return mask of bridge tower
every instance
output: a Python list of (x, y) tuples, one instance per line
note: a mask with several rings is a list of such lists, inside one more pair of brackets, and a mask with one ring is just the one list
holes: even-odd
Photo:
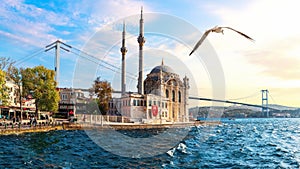
[(269, 117), (269, 113), (268, 102), (268, 94), (269, 92), (266, 88), (265, 90), (261, 90), (262, 94), (262, 115), (265, 116), (266, 114), (266, 117)]
[[(55, 80), (57, 84), (55, 85), (59, 86), (59, 81), (60, 65), (60, 49), (62, 49), (68, 52), (70, 52), (71, 46), (64, 43), (59, 40), (56, 41), (50, 44), (45, 47), (46, 48), (45, 51), (46, 52), (54, 48), (55, 48)], [(68, 47), (70, 49), (67, 49)], [(66, 46), (67, 48), (65, 48)]]

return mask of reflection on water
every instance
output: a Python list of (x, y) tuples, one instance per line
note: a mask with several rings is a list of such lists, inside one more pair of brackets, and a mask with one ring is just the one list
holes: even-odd
[[(194, 127), (181, 143), (165, 153), (154, 157), (144, 158), (126, 158), (115, 155), (101, 148), (90, 139), (84, 131), (53, 131), (45, 133), (32, 133), (17, 135), (0, 136), (0, 168), (120, 168), (214, 168), (274, 168), (278, 167), (285, 168), (300, 168), (300, 119), (237, 119), (233, 121), (226, 121), (221, 125), (215, 127)], [(142, 133), (146, 136), (154, 130), (136, 131), (127, 130), (120, 133), (133, 137), (138, 133), (140, 138)], [(162, 145), (152, 145), (154, 148)], [(211, 128), (211, 130), (206, 129)]]

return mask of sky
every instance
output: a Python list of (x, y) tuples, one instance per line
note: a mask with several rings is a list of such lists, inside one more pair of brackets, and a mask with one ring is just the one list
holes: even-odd
[[(31, 67), (42, 65), (50, 69), (54, 69), (55, 49), (44, 52), (46, 46), (57, 40), (61, 41), (73, 47), (70, 53), (61, 49), (60, 58), (59, 87), (89, 87), (93, 79), (98, 76), (112, 83), (114, 89), (119, 90), (120, 75), (118, 71), (120, 69), (122, 24), (126, 22), (126, 43), (128, 50), (126, 58), (127, 70), (127, 90), (136, 91), (138, 63), (138, 46), (136, 39), (139, 33), (138, 28), (141, 6), (143, 6), (146, 42), (144, 46), (145, 62), (145, 78), (154, 66), (160, 65), (163, 59), (165, 65), (172, 67), (181, 77), (188, 76), (191, 82), (191, 95), (212, 98), (219, 98), (255, 104), (261, 104), (261, 90), (269, 89), (269, 104), (279, 104), (289, 106), (300, 107), (300, 33), (297, 18), (300, 14), (298, 1), (268, 0), (253, 0), (249, 1), (221, 0), (214, 1), (204, 0), (168, 0), (164, 1), (156, 0), (147, 1), (119, 0), (110, 1), (98, 0), (82, 0), (62, 1), (58, 0), (46, 1), (24, 0), (3, 0), (0, 4), (0, 41), (0, 57), (9, 57), (16, 61), (18, 67)], [(194, 55), (188, 56), (195, 43), (200, 39), (202, 33), (216, 25), (223, 26), (229, 26), (242, 32), (253, 38), (255, 42), (250, 41), (230, 30), (224, 30), (224, 34), (211, 33)]]

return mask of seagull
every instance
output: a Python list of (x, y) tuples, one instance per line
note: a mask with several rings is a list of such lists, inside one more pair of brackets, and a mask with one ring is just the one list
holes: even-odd
[(252, 41), (254, 41), (254, 39), (253, 39), (247, 35), (230, 27), (223, 27), (215, 26), (215, 27), (208, 30), (203, 34), (201, 38), (197, 43), (190, 54), (188, 55), (191, 55), (202, 43), (208, 35), (211, 32), (220, 33), (224, 34), (224, 30), (223, 30), (224, 28), (232, 30), (238, 33), (248, 39)]

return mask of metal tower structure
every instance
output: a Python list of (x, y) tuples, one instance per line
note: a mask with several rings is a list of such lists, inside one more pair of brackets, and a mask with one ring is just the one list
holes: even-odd
[[(55, 80), (57, 84), (57, 87), (59, 83), (60, 61), (60, 49), (62, 49), (68, 52), (70, 52), (70, 50), (65, 48), (65, 47), (72, 48), (71, 46), (64, 43), (59, 40), (56, 41), (50, 44), (45, 47), (46, 48), (45, 51), (46, 52), (54, 48), (55, 48), (56, 53), (55, 56)], [(65, 46), (66, 47), (61, 46), (61, 44)]]
[(268, 94), (269, 92), (266, 88), (265, 90), (261, 90), (262, 94), (262, 114), (263, 116), (266, 115), (266, 117), (269, 117), (269, 113), (268, 102)]

